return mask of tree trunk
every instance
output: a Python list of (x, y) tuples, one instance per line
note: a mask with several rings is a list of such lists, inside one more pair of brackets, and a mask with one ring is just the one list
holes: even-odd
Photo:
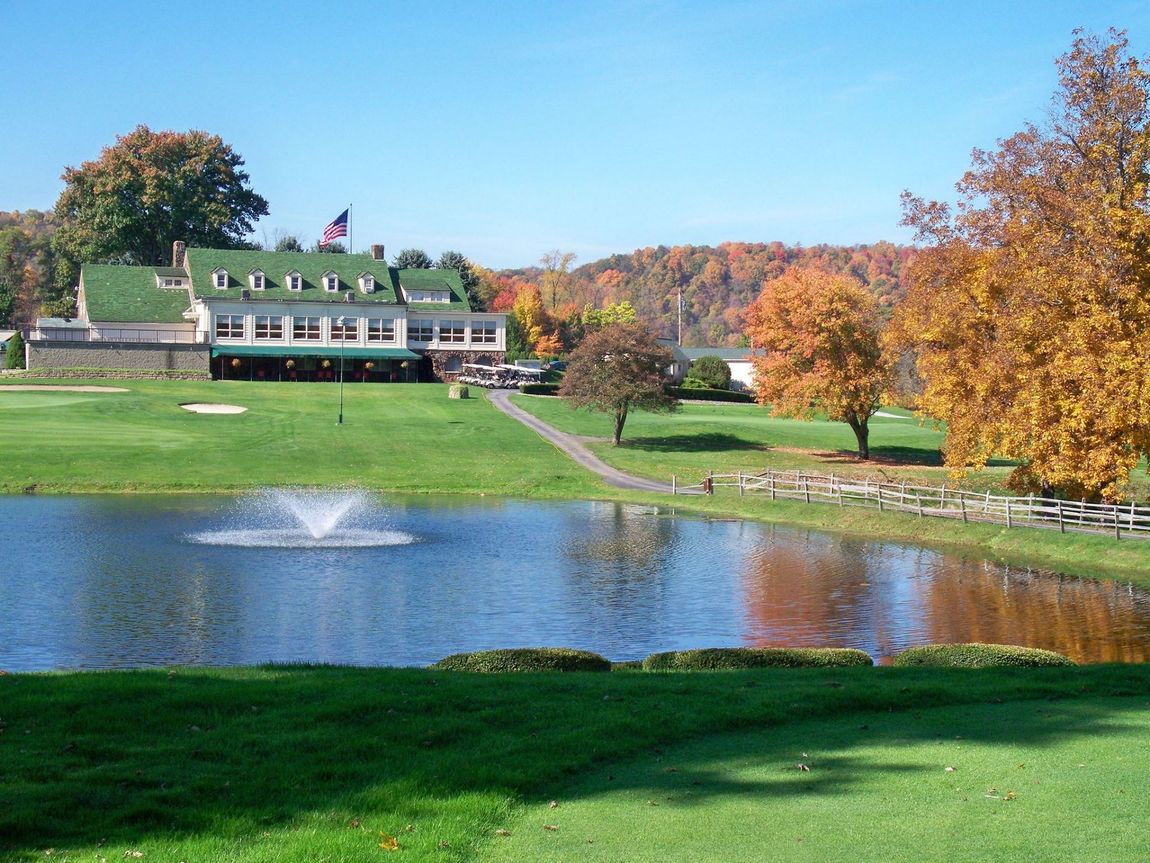
[(865, 419), (861, 421), (856, 418), (847, 419), (848, 424), (854, 432), (856, 437), (858, 448), (858, 458), (861, 460), (869, 460), (869, 430), (867, 422)]
[(628, 409), (628, 403), (624, 402), (622, 405), (616, 408), (614, 431), (612, 443), (617, 447), (620, 443), (622, 431), (627, 417)]

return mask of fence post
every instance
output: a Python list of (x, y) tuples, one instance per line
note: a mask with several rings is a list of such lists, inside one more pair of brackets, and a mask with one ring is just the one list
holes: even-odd
[(776, 499), (776, 493), (774, 481), (774, 477), (773, 470), (769, 470), (768, 473), (769, 488), (771, 501)]
[(810, 499), (809, 488), (805, 473), (802, 477), (803, 490), (805, 502), (808, 504), (810, 503)]
[(741, 470), (737, 474), (739, 495), (741, 498), (744, 494), (744, 479)]
[(986, 494), (985, 502), (984, 507), (984, 513), (987, 514), (989, 513), (989, 509), (990, 491), (988, 490)]
[(672, 494), (673, 496), (677, 494), (677, 477), (673, 473), (672, 478)]
[(877, 484), (878, 500), (878, 507), (880, 512), (884, 511), (883, 510), (882, 489), (882, 484), (881, 482)]
[(1060, 533), (1065, 533), (1065, 527), (1063, 513), (1063, 504), (1062, 500), (1057, 500), (1057, 510)]
[(924, 516), (921, 498), (920, 494), (916, 490), (916, 499), (919, 518), (920, 517)]
[(1114, 505), (1114, 525), (1115, 539), (1120, 541), (1120, 525), (1118, 507)]
[(961, 514), (964, 524), (967, 523), (967, 514), (965, 506), (965, 499), (961, 492), (960, 493), (959, 498)]
[(940, 492), (939, 507), (940, 511), (945, 509), (945, 502), (946, 486), (944, 482)]
[(1006, 505), (1006, 525), (1009, 530), (1012, 526), (1011, 507), (1011, 502), (1009, 497), (1005, 497)]

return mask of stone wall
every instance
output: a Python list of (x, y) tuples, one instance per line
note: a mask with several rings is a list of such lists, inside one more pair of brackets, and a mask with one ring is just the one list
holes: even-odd
[(210, 372), (210, 346), (201, 344), (181, 344), (114, 342), (78, 342), (45, 340), (27, 342), (29, 372), (54, 369), (87, 369)]
[(460, 363), (470, 363), (488, 365), (496, 365), (504, 362), (505, 352), (493, 350), (445, 351), (428, 350), (425, 355), (425, 359), (430, 363), (432, 378), (437, 381), (444, 382), (454, 381), (462, 371), (459, 367), (451, 371), (447, 369), (449, 359), (456, 359)]

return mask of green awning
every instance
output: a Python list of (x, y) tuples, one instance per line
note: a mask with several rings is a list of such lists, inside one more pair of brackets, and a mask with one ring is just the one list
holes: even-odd
[(274, 345), (262, 346), (242, 345), (232, 346), (220, 345), (212, 347), (212, 357), (315, 357), (339, 358), (342, 354), (345, 358), (360, 359), (420, 359), (420, 355), (405, 348), (378, 348), (319, 346), (290, 346)]

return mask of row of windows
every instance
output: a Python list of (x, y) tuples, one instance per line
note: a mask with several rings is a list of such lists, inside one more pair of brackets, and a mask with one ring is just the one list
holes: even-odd
[[(294, 271), (285, 275), (284, 284), (291, 291), (302, 291), (303, 283), (302, 275)], [(213, 283), (216, 289), (228, 289), (230, 281), (230, 275), (223, 269), (213, 272)], [(333, 273), (328, 273), (321, 277), (322, 285), (327, 292), (336, 292), (339, 288), (339, 277)], [(267, 287), (264, 273), (258, 271), (249, 274), (249, 283), (252, 290), (263, 290)], [(371, 274), (365, 273), (357, 278), (364, 293), (372, 293), (375, 289), (375, 279)]]
[[(255, 340), (283, 340), (285, 331), (285, 315), (255, 315), (253, 326)], [(321, 317), (286, 317), (290, 323), (292, 341), (318, 341), (322, 339)], [(215, 336), (219, 339), (245, 339), (245, 315), (217, 314), (215, 320)], [(371, 342), (394, 342), (396, 337), (395, 320), (388, 318), (367, 318), (365, 324), (366, 341)], [(467, 322), (460, 320), (441, 320), (439, 324), (439, 343), (466, 344)], [(346, 318), (341, 325), (338, 319), (330, 319), (330, 338), (334, 341), (359, 341), (359, 318)], [(435, 340), (435, 321), (423, 319), (411, 319), (408, 323), (408, 337), (410, 341), (428, 343)], [(471, 339), (473, 344), (497, 344), (496, 322), (492, 321), (474, 321), (472, 325)]]

